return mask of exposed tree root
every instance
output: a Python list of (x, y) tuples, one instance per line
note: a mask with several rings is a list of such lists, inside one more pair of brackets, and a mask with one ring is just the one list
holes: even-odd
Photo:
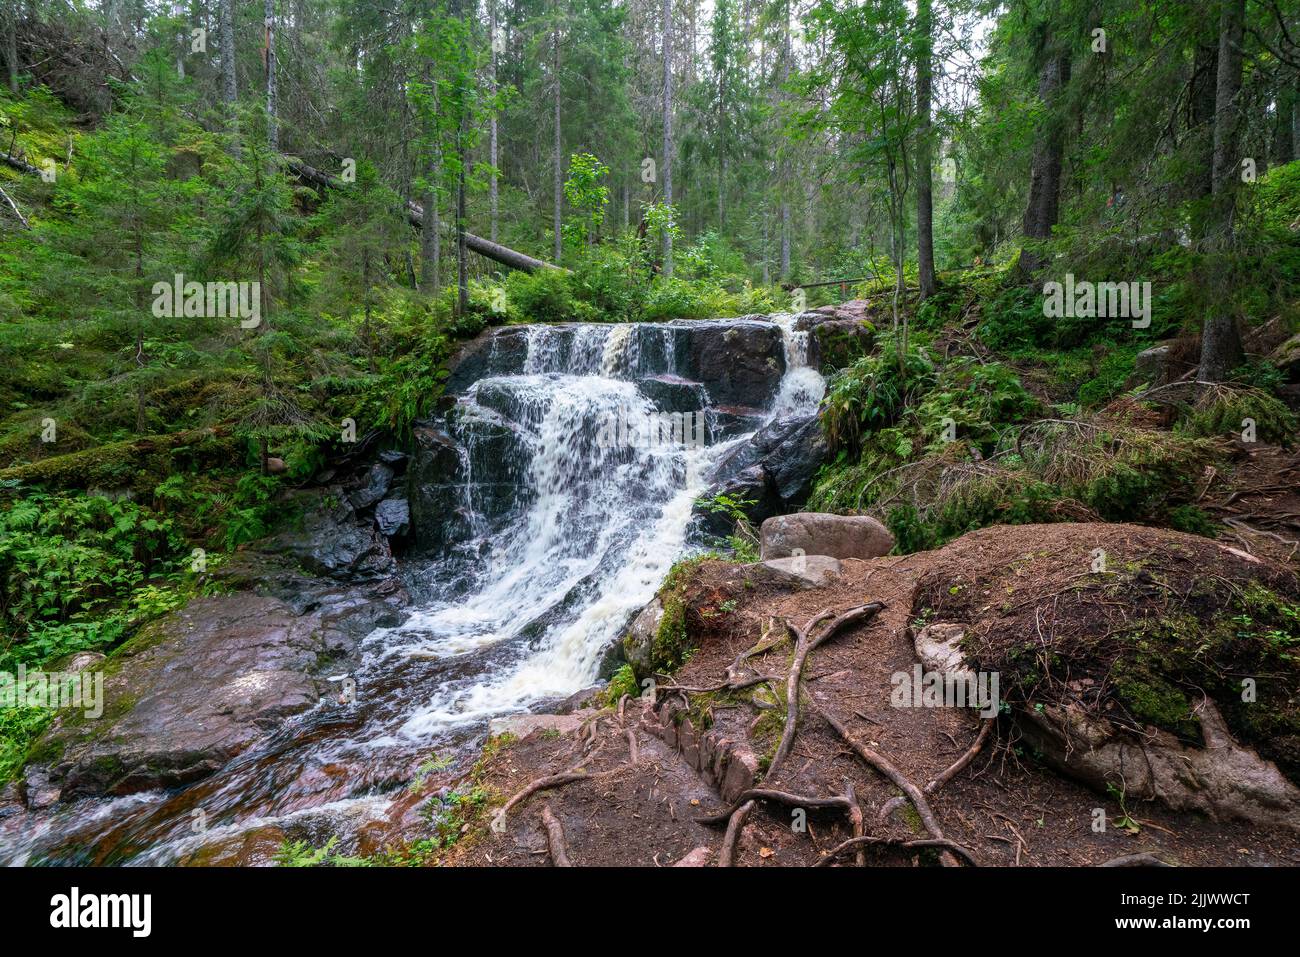
[(756, 802), (751, 800), (743, 804), (731, 815), (720, 852), (718, 867), (729, 867), (733, 866), (736, 847), (740, 834), (749, 815), (756, 806)]
[[(771, 779), (790, 751), (798, 720), (799, 684), (804, 664), (809, 653), (847, 625), (874, 617), (885, 606), (878, 601), (853, 608), (836, 617), (817, 638), (809, 639), (813, 629), (834, 614), (831, 608), (824, 609), (812, 617), (802, 629), (795, 628), (796, 642), (795, 656), (787, 681), (787, 716), (780, 743), (768, 769), (767, 778)], [(727, 814), (728, 826), (719, 860), (719, 867), (732, 866), (735, 848), (745, 820), (756, 804), (743, 794), (736, 808)], [(736, 681), (735, 674), (748, 658), (770, 649), (787, 637), (783, 636), (761, 641), (753, 648), (739, 655), (727, 671), (729, 684)], [(819, 806), (841, 806), (848, 810), (852, 819), (854, 813), (862, 815), (855, 799), (836, 798), (811, 800), (832, 800), (835, 804)], [(781, 794), (785, 792), (767, 792), (771, 794)]]
[(562, 826), (551, 810), (550, 805), (543, 806), (541, 817), (547, 834), (548, 845), (554, 866), (559, 867), (573, 867), (568, 857), (566, 844)]
[(869, 620), (885, 607), (881, 602), (875, 602), (853, 608), (835, 617), (818, 636), (812, 637), (813, 629), (832, 614), (830, 608), (818, 613), (801, 629), (796, 629), (797, 639), (795, 655), (787, 680), (787, 715), (781, 739), (770, 765), (768, 777), (773, 777), (775, 769), (783, 763), (792, 746), (798, 721), (799, 703), (799, 687), (804, 663), (811, 652), (846, 626)]
[[(931, 795), (944, 786), (958, 774), (979, 754), (996, 724), (996, 718), (983, 720), (982, 726), (973, 744), (950, 766), (926, 784), (922, 790), (924, 794)], [(879, 818), (883, 820), (908, 801), (903, 797), (895, 797), (884, 803), (879, 812)]]
[(905, 841), (872, 836), (855, 836), (831, 849), (826, 855), (813, 866), (818, 867), (829, 866), (837, 856), (852, 848), (856, 848), (860, 851), (869, 845), (883, 844), (910, 850), (934, 847), (963, 858), (974, 867), (979, 865), (970, 850), (946, 838), (934, 838)]
[[(937, 841), (946, 841), (941, 827), (922, 791), (884, 756), (860, 743), (851, 737), (846, 727), (827, 711), (814, 701), (814, 708), (853, 750), (868, 764), (887, 777), (905, 793), (915, 808), (931, 838)], [(950, 856), (941, 856), (941, 861), (948, 867), (956, 864)]]
[(1096, 866), (1099, 867), (1171, 867), (1176, 866), (1163, 860), (1151, 852), (1144, 852), (1129, 855), (1125, 855), (1108, 860)]
[(764, 788), (752, 788), (742, 793), (733, 806), (727, 810), (717, 814), (696, 818), (697, 823), (710, 826), (718, 825), (728, 821), (747, 803), (762, 800), (778, 802), (788, 806), (810, 809), (822, 809), (837, 808), (842, 809), (851, 816), (856, 803), (849, 794), (826, 797), (817, 797)]
[(557, 787), (574, 781), (592, 777), (588, 772), (576, 769), (571, 770), (540, 778), (531, 782), (509, 799), (496, 813), (497, 819), (503, 821), (509, 812), (537, 792)]

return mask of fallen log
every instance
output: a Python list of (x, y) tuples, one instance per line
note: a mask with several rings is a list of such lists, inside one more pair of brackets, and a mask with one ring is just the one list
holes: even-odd
[[(561, 268), (546, 261), (535, 258), (473, 234), (465, 232), (466, 248), (475, 253), (512, 269), (531, 273), (543, 269), (557, 269)], [(288, 158), (286, 162), (289, 169), (302, 179), (322, 188), (332, 189), (343, 188), (344, 184), (336, 178), (296, 159)], [(407, 220), (418, 228), (423, 228), (424, 212), (419, 204), (407, 201)]]

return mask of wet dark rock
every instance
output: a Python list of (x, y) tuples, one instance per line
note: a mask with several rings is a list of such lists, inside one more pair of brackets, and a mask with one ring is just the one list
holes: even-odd
[(408, 460), (408, 453), (395, 449), (381, 451), (378, 456), (381, 462), (391, 466), (397, 467), (403, 464)]
[(763, 409), (747, 406), (717, 406), (712, 409), (710, 441), (715, 443), (756, 431), (766, 419)]
[(102, 717), (87, 716), (83, 710), (65, 709), (36, 744), (24, 781), (27, 806), (86, 796), (127, 794), (162, 787), (176, 787), (211, 774), (288, 718), (317, 704), (319, 694), (311, 674), (323, 649), (319, 617), (297, 615), (281, 601), (245, 593), (198, 599), (146, 626), (110, 658), (105, 667)]
[(677, 375), (703, 383), (713, 404), (764, 407), (775, 394), (785, 369), (784, 348), (781, 330), (771, 322), (752, 320), (711, 320), (674, 325), (678, 330), (675, 348)]
[(771, 431), (774, 442), (764, 464), (772, 477), (775, 488), (784, 508), (791, 510), (801, 507), (810, 493), (814, 479), (826, 457), (827, 447), (817, 415), (813, 414), (799, 419), (784, 420), (773, 424)]
[(665, 374), (644, 378), (638, 381), (638, 389), (652, 402), (659, 411), (670, 413), (675, 412), (684, 413), (700, 411), (706, 407), (708, 398), (704, 386), (700, 383), (685, 379), (672, 375)]
[(616, 638), (610, 642), (602, 654), (597, 673), (597, 678), (603, 681), (608, 681), (627, 661), (622, 639)]
[[(743, 511), (750, 522), (757, 525), (767, 518), (780, 512), (782, 506), (771, 477), (762, 463), (758, 462), (727, 475), (711, 484), (705, 498), (725, 496), (734, 502), (743, 503)], [(694, 510), (695, 524), (705, 534), (717, 537), (725, 537), (734, 531), (735, 520), (725, 512), (708, 510), (697, 504)]]
[(447, 430), (429, 423), (415, 429), (415, 445), (406, 477), (406, 498), (409, 504), (414, 553), (435, 555), (472, 536), (476, 514), (490, 526), (485, 532), (504, 523), (528, 501), (529, 490), (526, 474), (532, 457), (519, 434), (509, 424), (484, 418), (463, 416), (456, 425), (460, 443)]
[[(732, 452), (719, 463), (711, 477), (706, 498), (724, 494), (738, 501), (751, 502), (744, 510), (751, 523), (756, 524), (773, 515), (799, 510), (810, 494), (813, 481), (826, 455), (826, 445), (817, 416), (812, 414), (777, 420), (762, 428), (748, 441)], [(696, 506), (697, 522), (710, 534), (725, 535), (731, 531), (731, 518)]]
[(353, 582), (371, 581), (392, 576), (397, 571), (389, 547), (371, 521), (359, 519), (354, 508), (345, 499), (341, 499), (332, 508), (323, 500), (309, 502), (306, 512), (298, 526), (275, 535), (260, 546), (263, 551), (293, 556), (307, 571)]
[(389, 466), (380, 462), (373, 464), (367, 473), (363, 486), (350, 494), (349, 499), (353, 506), (359, 510), (364, 509), (383, 499), (388, 492), (395, 474), (394, 470)]
[(399, 538), (407, 535), (410, 527), (410, 512), (409, 503), (404, 499), (394, 498), (385, 500), (376, 505), (375, 518), (376, 524), (380, 532), (388, 538)]
[(515, 374), (522, 372), (527, 356), (527, 327), (523, 326), (489, 328), (474, 339), (465, 344), (449, 364), (449, 375), (445, 382), (445, 391), (452, 394), (463, 394), (473, 383), (490, 375)]

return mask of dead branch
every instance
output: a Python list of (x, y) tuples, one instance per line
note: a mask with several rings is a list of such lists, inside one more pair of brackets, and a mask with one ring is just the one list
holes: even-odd
[(24, 229), (31, 229), (30, 224), (10, 195), (0, 186), (0, 198), (3, 198), (21, 224)]

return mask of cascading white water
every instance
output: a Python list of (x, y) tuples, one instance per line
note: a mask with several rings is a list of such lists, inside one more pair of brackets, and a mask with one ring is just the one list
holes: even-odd
[[(525, 329), (527, 354), (515, 374), (486, 376), (460, 397), (462, 421), (489, 425), (498, 432), (465, 429), (459, 449), (463, 485), (451, 507), (463, 513), (470, 546), (434, 563), (425, 577), (437, 584), (431, 597), (398, 627), (376, 630), (365, 639), (355, 678), (365, 693), (352, 726), (329, 735), (314, 732), (314, 720), (330, 721), (330, 711), (306, 715), (282, 731), (280, 743), (246, 753), (201, 785), (203, 807), (223, 819), (209, 836), (193, 834), (187, 797), (154, 792), (73, 808), (34, 827), (0, 859), (20, 863), (43, 853), (62, 860), (97, 842), (139, 863), (168, 863), (216, 838), (232, 838), (248, 828), (324, 819), (345, 828), (347, 816), (382, 817), (385, 774), (419, 765), (433, 745), (486, 718), (570, 694), (594, 683), (602, 653), (656, 591), (673, 561), (684, 554), (693, 505), (714, 465), (749, 436), (713, 444), (609, 443), (600, 437), (611, 418), (643, 419), (656, 411), (634, 381), (639, 376), (675, 377), (678, 326), (590, 325)], [(815, 411), (826, 384), (808, 362), (808, 333), (796, 330), (794, 316), (773, 317), (783, 334), (786, 370), (767, 411), (767, 421)], [(511, 436), (513, 459), (498, 463), (508, 475), (493, 472), (477, 456), (501, 434)], [(494, 486), (511, 488), (508, 515), (479, 514)]]
[[(535, 497), (520, 524), (495, 546), (476, 590), (427, 607), (396, 628), (376, 632), (368, 642), (379, 663), (401, 655), (453, 656), (512, 642), (533, 626), (532, 639), (518, 643), (492, 671), (442, 685), (404, 721), (399, 733), (419, 738), (448, 725), (523, 708), (536, 699), (567, 695), (593, 682), (601, 653), (625, 626), (631, 614), (651, 598), (673, 561), (681, 555), (692, 507), (711, 465), (739, 440), (708, 447), (602, 448), (596, 440), (602, 421), (611, 415), (646, 416), (655, 410), (631, 382), (622, 379), (638, 367), (633, 326), (584, 327), (574, 340), (571, 367), (592, 369), (596, 334), (602, 335), (598, 375), (539, 374), (490, 378), (475, 385), (467, 399), (472, 406), (483, 389), (504, 389), (512, 395), (516, 421), (533, 452), (529, 477)], [(775, 319), (783, 331), (787, 368), (770, 412), (772, 418), (813, 411), (824, 393), (825, 381), (808, 363), (808, 332), (794, 330), (794, 316)], [(528, 371), (554, 370), (560, 350), (540, 328), (528, 334)]]
[(771, 418), (775, 419), (798, 413), (805, 413), (816, 408), (824, 394), (826, 383), (819, 371), (809, 365), (809, 331), (796, 329), (797, 317), (791, 314), (781, 314), (773, 317), (773, 321), (782, 329), (786, 366), (786, 370), (781, 382), (780, 388), (770, 411)]

